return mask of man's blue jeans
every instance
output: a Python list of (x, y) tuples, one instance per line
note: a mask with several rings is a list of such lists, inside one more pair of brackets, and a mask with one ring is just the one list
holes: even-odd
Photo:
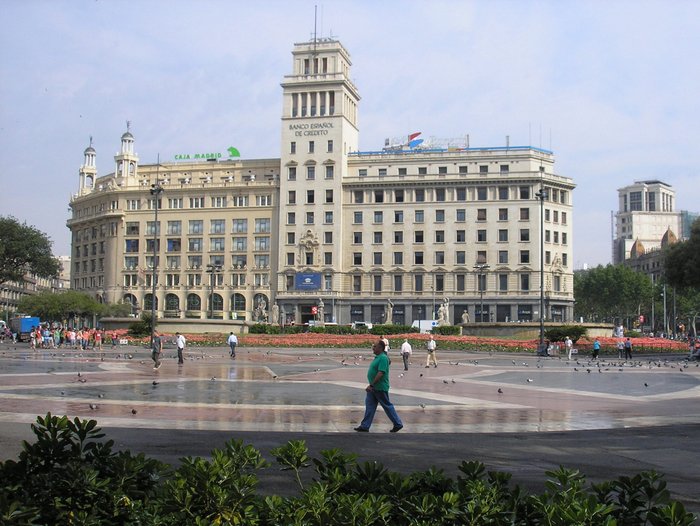
[(372, 390), (371, 391), (367, 391), (365, 403), (366, 407), (365, 414), (360, 426), (365, 429), (369, 429), (372, 423), (378, 404), (381, 405), (386, 414), (393, 424), (395, 426), (401, 427), (403, 426), (402, 422), (389, 398), (388, 392)]

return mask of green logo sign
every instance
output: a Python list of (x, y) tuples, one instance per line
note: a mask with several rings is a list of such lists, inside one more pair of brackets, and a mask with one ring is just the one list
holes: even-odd
[[(176, 154), (173, 158), (177, 161), (198, 160), (202, 160), (219, 159), (223, 157), (223, 153), (195, 153), (193, 154)], [(229, 158), (240, 157), (240, 153), (238, 149), (234, 147), (230, 147), (226, 150)]]

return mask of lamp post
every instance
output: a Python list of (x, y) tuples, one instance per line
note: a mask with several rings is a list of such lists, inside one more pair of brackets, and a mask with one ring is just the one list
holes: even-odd
[(152, 348), (156, 324), (156, 293), (157, 271), (157, 257), (158, 253), (157, 246), (159, 235), (158, 217), (159, 201), (160, 197), (164, 190), (157, 181), (155, 184), (151, 185), (150, 193), (153, 197), (154, 203), (154, 221), (153, 244), (153, 256), (152, 279), (151, 318), (151, 346)]
[(216, 264), (208, 264), (206, 267), (206, 271), (210, 277), (210, 286), (209, 309), (209, 313), (208, 317), (209, 319), (213, 318), (213, 297), (214, 285), (213, 280), (214, 274), (221, 272), (223, 266)]
[[(543, 181), (541, 183), (540, 190), (535, 194), (540, 202), (540, 311), (539, 344), (539, 352), (542, 353), (546, 352), (544, 345), (544, 268), (544, 202), (548, 196), (547, 190), (544, 187)], [(540, 174), (544, 173), (543, 167), (540, 167)]]
[(483, 301), (483, 296), (485, 288), (486, 283), (485, 282), (485, 271), (490, 270), (490, 265), (483, 263), (474, 265), (474, 269), (478, 271), (478, 287), (480, 295), (480, 322), (484, 322)]

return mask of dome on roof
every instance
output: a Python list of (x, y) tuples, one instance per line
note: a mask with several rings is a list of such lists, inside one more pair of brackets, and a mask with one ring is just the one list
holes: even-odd
[(678, 239), (674, 232), (669, 227), (662, 238), (661, 243), (661, 247), (665, 247), (669, 245), (674, 244), (678, 242)]
[(633, 244), (630, 251), (630, 257), (634, 259), (644, 254), (645, 250), (643, 245), (639, 239), (637, 239)]
[(89, 146), (84, 150), (84, 154), (92, 153), (96, 153), (95, 149), (91, 146)]
[(122, 140), (127, 139), (133, 139), (133, 135), (128, 131), (124, 133), (121, 138)]

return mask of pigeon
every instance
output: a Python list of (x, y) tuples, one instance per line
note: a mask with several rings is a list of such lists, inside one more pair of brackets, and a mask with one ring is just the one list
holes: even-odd
[(80, 371), (79, 373), (78, 371), (77, 376), (80, 377), (82, 376)]
[(131, 412), (133, 415), (137, 414), (137, 410), (133, 408), (132, 407)]
[(644, 385), (646, 387), (648, 387), (648, 383), (645, 382)]
[(426, 407), (427, 406), (423, 403), (419, 404), (419, 406), (424, 410)]
[(421, 374), (418, 376), (423, 377), (423, 373), (419, 373)]
[(528, 383), (535, 381), (533, 379), (529, 378), (527, 380)]
[(100, 393), (99, 395), (98, 393), (98, 398), (104, 398), (104, 394)]
[(63, 392), (62, 390), (60, 394), (62, 395), (60, 396), (62, 396), (66, 395), (65, 394), (64, 390)]
[(95, 410), (99, 407), (95, 404), (91, 404), (93, 403), (89, 404), (90, 409), (93, 410)]
[(574, 367), (574, 371), (578, 371), (578, 368)]
[(160, 385), (158, 384), (160, 383), (155, 380), (153, 380), (152, 385), (155, 386)]
[(445, 384), (446, 384), (450, 383), (446, 380), (443, 380), (444, 385)]
[(404, 376), (404, 375), (402, 372), (400, 375), (399, 373), (399, 378), (405, 377)]
[(210, 381), (211, 380), (212, 381), (216, 381), (216, 378), (215, 377), (211, 377)]
[(516, 364), (515, 360), (512, 360), (512, 364), (515, 365)]
[(503, 394), (503, 390), (500, 388), (499, 387), (497, 392), (500, 394)]
[(453, 378), (451, 381), (454, 385), (456, 382)]
[(86, 383), (87, 380), (83, 378), (81, 378), (80, 377), (79, 382), (84, 383)]

